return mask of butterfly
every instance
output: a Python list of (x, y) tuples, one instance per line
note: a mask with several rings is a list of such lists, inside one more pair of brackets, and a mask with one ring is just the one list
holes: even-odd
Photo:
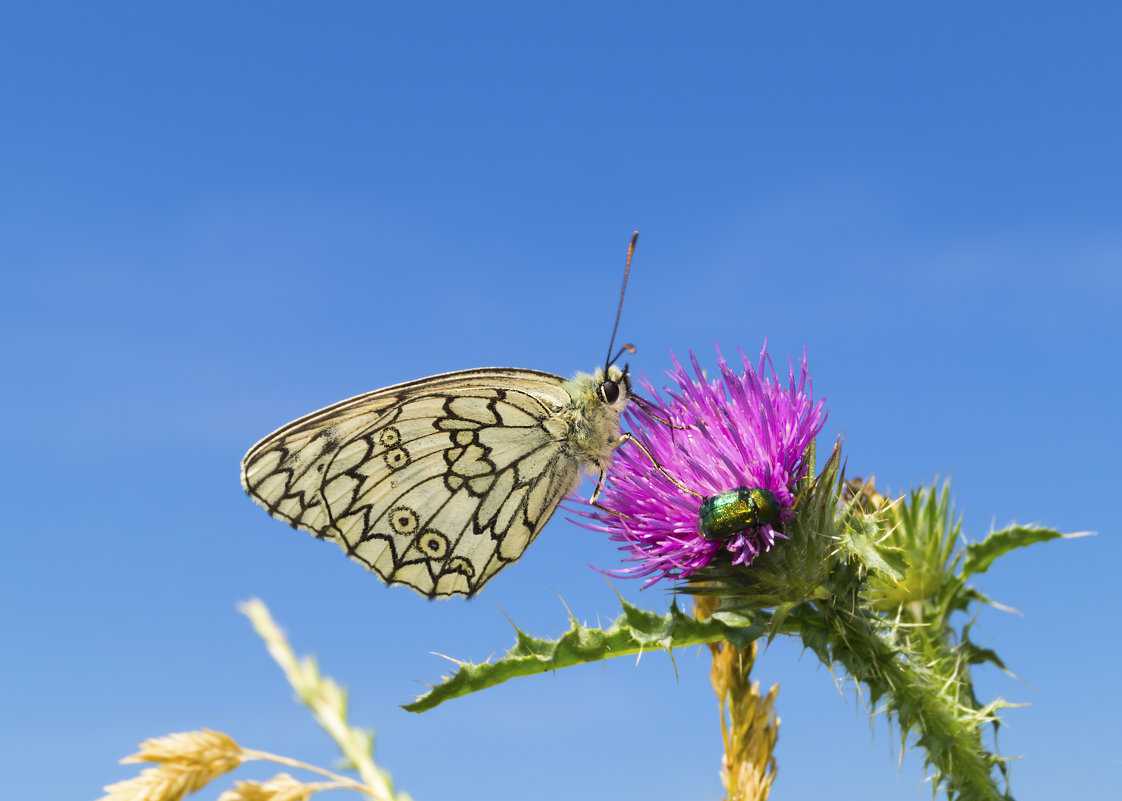
[[(627, 368), (613, 365), (629, 344), (611, 358), (615, 332), (604, 368), (566, 380), (548, 372), (510, 368), (484, 368), (447, 373), (380, 389), (335, 404), (301, 418), (268, 435), (249, 450), (242, 462), (243, 489), (274, 517), (336, 544), (388, 584), (405, 584), (428, 598), (474, 595), (503, 568), (519, 559), (553, 514), (561, 500), (579, 485), (582, 469), (600, 480), (592, 499), (594, 503), (615, 450), (632, 437), (620, 431), (620, 414), (634, 398)], [(637, 236), (632, 236), (624, 276), (624, 291)]]

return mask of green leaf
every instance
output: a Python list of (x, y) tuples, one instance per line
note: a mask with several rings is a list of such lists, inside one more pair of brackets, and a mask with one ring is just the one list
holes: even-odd
[(840, 547), (843, 553), (856, 559), (866, 569), (874, 571), (893, 581), (901, 581), (905, 578), (906, 562), (902, 557), (901, 549), (877, 544), (869, 532), (850, 529), (843, 533)]
[(968, 545), (965, 563), (963, 567), (963, 576), (986, 572), (996, 559), (1015, 549), (1058, 538), (1069, 538), (1087, 535), (1085, 533), (1066, 535), (1054, 530), (1030, 526), (1020, 526), (1014, 525), (1000, 531), (992, 533), (981, 542)]
[(978, 647), (972, 643), (965, 643), (960, 646), (959, 650), (966, 662), (972, 665), (977, 664), (989, 663), (993, 664), (999, 668), (1008, 672), (1004, 663), (1000, 658), (995, 651), (991, 649)]
[[(516, 627), (516, 644), (496, 662), (477, 664), (462, 662), (452, 675), (444, 677), (441, 683), (403, 708), (412, 712), (423, 712), (451, 699), (494, 686), (515, 677), (528, 676), (613, 657), (641, 654), (644, 650), (673, 648), (727, 640), (742, 648), (763, 633), (763, 628), (746, 615), (718, 613), (706, 620), (699, 620), (681, 611), (674, 603), (666, 615), (643, 611), (621, 599), (623, 613), (608, 629), (589, 628), (572, 619), (569, 630), (556, 640), (545, 640), (532, 637)], [(730, 625), (726, 620), (734, 621), (737, 625)]]
[(913, 652), (894, 634), (891, 623), (855, 604), (829, 603), (805, 604), (797, 610), (801, 639), (827, 666), (840, 667), (866, 687), (873, 712), (884, 711), (899, 729), (903, 746), (910, 741), (924, 749), (927, 763), (935, 768), (934, 786), (946, 788), (948, 797), (958, 800), (1001, 801), (1004, 797), (995, 784), (992, 773), (1000, 760), (984, 749), (980, 728), (994, 720), (995, 711), (1008, 704), (999, 700), (979, 710), (963, 702), (956, 679), (942, 672), (938, 661), (930, 665), (922, 655)]

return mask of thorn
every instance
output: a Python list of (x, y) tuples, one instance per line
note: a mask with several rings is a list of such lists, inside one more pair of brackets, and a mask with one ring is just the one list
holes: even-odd
[(438, 652), (430, 652), (431, 654), (448, 660), (460, 667), (470, 663), (468, 663)]
[(521, 631), (518, 627), (507, 613), (497, 603), (496, 606), (503, 615), (516, 631)]
[(579, 624), (571, 610), (568, 606), (559, 592), (555, 588), (551, 588), (561, 602), (567, 613), (571, 622), (575, 624), (580, 625)]
[(617, 590), (612, 583), (610, 578), (604, 577), (609, 586), (616, 595), (618, 600), (622, 602), (625, 602), (622, 595)]
[(990, 600), (987, 603), (995, 608), (1005, 612), (1014, 614), (1023, 618), (1025, 614), (1016, 608), (1002, 604), (996, 601)]

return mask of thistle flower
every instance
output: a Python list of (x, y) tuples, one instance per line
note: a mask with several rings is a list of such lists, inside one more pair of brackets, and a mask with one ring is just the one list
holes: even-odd
[[(632, 434), (659, 466), (633, 445), (623, 445), (613, 462), (597, 507), (584, 507), (579, 513), (589, 520), (584, 527), (609, 534), (635, 564), (609, 573), (624, 577), (649, 577), (644, 587), (662, 578), (685, 579), (725, 552), (734, 564), (746, 565), (783, 537), (782, 523), (793, 516), (795, 483), (805, 475), (805, 452), (825, 422), (824, 400), (815, 402), (804, 354), (797, 377), (792, 363), (785, 385), (780, 383), (764, 344), (755, 370), (742, 352), (743, 374), (734, 373), (718, 350), (719, 380), (708, 381), (692, 352), (689, 358), (694, 377), (674, 358), (674, 369), (666, 373), (678, 386), (665, 388), (666, 401), (644, 377), (639, 382), (653, 399), (625, 412)], [(752, 525), (735, 525), (745, 514), (754, 515)]]

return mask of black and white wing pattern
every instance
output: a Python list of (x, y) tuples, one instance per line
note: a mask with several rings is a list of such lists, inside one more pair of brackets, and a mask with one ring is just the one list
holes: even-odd
[[(444, 374), (371, 392), (333, 405), (284, 426), (251, 448), (242, 462), (242, 482), (246, 492), (276, 518), (338, 544), (350, 556), (390, 584), (406, 584), (429, 598), (474, 594), (503, 567), (517, 560), (550, 518), (561, 499), (578, 485), (582, 463), (590, 462), (573, 431), (573, 399), (560, 376), (531, 370), (490, 368)], [(608, 438), (619, 435), (617, 409), (607, 424)]]

